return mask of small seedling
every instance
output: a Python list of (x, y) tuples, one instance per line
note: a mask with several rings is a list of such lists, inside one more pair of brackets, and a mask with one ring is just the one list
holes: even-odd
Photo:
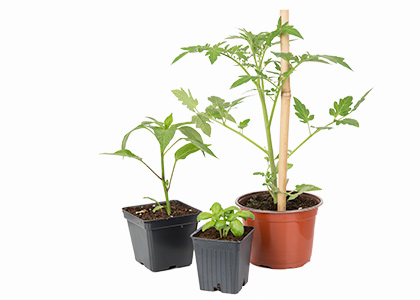
[[(150, 197), (143, 197), (157, 203), (152, 212), (165, 208), (169, 216), (171, 212), (168, 193), (171, 186), (175, 168), (178, 161), (183, 160), (191, 154), (200, 150), (204, 154), (206, 153), (214, 157), (216, 157), (213, 152), (209, 149), (209, 145), (204, 143), (200, 134), (194, 129), (188, 126), (192, 122), (188, 122), (173, 124), (173, 117), (171, 113), (163, 122), (158, 121), (154, 118), (148, 117), (149, 120), (143, 122), (125, 135), (123, 139), (121, 149), (113, 153), (104, 153), (102, 154), (114, 155), (133, 158), (139, 161), (157, 177), (162, 183), (166, 204), (163, 204)], [(152, 134), (156, 138), (159, 143), (160, 147), (161, 171), (160, 175), (147, 164), (144, 159), (136, 155), (126, 148), (127, 141), (131, 133), (140, 129), (144, 129)], [(169, 181), (165, 169), (164, 159), (166, 154), (179, 142), (187, 143), (174, 152), (174, 159), (175, 159), (169, 179)], [(178, 131), (184, 135), (171, 144), (172, 141)]]
[(201, 231), (205, 231), (208, 229), (213, 227), (220, 232), (220, 238), (226, 237), (230, 230), (236, 237), (242, 236), (244, 232), (244, 227), (242, 223), (238, 218), (241, 218), (245, 220), (248, 218), (256, 219), (253, 213), (248, 211), (240, 211), (238, 207), (234, 206), (231, 206), (225, 209), (223, 209), (220, 203), (216, 202), (210, 207), (211, 212), (204, 212), (200, 213), (197, 217), (197, 221), (212, 219), (204, 224)]

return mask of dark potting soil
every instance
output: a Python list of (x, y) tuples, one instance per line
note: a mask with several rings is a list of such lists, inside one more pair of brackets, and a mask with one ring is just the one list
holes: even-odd
[[(268, 193), (260, 193), (252, 196), (245, 202), (241, 204), (247, 207), (262, 210), (277, 211), (277, 204), (275, 204), (271, 195), (267, 192)], [(286, 204), (286, 211), (298, 210), (302, 209), (309, 208), (318, 204), (317, 201), (305, 195), (301, 194), (296, 198), (292, 200), (288, 200)]]
[(195, 209), (177, 201), (170, 201), (171, 214), (169, 217), (165, 208), (158, 210), (154, 212), (153, 211), (157, 204), (150, 204), (137, 206), (129, 207), (124, 208), (124, 210), (142, 219), (142, 220), (146, 220), (167, 219), (173, 217), (194, 214), (201, 212)]
[(240, 241), (253, 229), (250, 227), (245, 227), (244, 229), (244, 233), (242, 236), (238, 237), (234, 236), (232, 232), (230, 230), (229, 232), (227, 236), (228, 237), (222, 237), (221, 239), (220, 234), (218, 230), (216, 230), (213, 226), (205, 231), (201, 231), (196, 234), (195, 237), (199, 238), (208, 239), (222, 240), (233, 241)]

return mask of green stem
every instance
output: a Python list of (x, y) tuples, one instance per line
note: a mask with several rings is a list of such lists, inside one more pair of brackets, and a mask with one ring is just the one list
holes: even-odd
[(175, 160), (171, 174), (168, 186), (167, 190), (168, 188), (168, 192), (171, 186), (173, 176), (176, 164), (178, 160)]
[(158, 179), (159, 177), (159, 180), (162, 180), (162, 178), (149, 166), (141, 159), (139, 158), (135, 158), (144, 164)]
[(210, 117), (208, 115), (201, 113), (197, 111), (196, 113), (209, 119), (216, 123), (217, 123), (234, 132), (242, 137), (257, 147), (266, 154), (268, 154), (267, 150), (266, 150), (255, 142), (240, 132), (218, 120)]
[(179, 139), (172, 144), (164, 153), (164, 155), (178, 142), (183, 139), (181, 138)]
[(163, 186), (165, 196), (166, 204), (166, 208), (165, 206), (168, 215), (172, 214), (171, 213), (169, 199), (168, 192), (168, 188), (166, 184), (165, 175), (164, 158), (164, 154), (165, 153), (161, 152), (161, 162), (162, 174), (161, 178)]

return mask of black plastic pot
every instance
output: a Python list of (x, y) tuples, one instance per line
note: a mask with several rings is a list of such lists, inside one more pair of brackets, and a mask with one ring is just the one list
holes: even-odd
[[(124, 216), (127, 220), (136, 261), (142, 264), (152, 271), (156, 272), (174, 268), (187, 266), (192, 263), (193, 247), (190, 236), (197, 228), (197, 217), (198, 213), (182, 216), (171, 217), (167, 219), (149, 220), (145, 221), (123, 209)], [(171, 202), (176, 201), (192, 208), (180, 201), (176, 200), (171, 200)]]
[[(201, 227), (191, 235), (193, 243), (196, 258), (200, 289), (208, 291), (214, 291), (218, 290), (225, 293), (237, 294), (248, 281), (251, 247), (254, 229), (253, 229), (240, 241), (231, 241), (208, 239), (199, 238), (195, 236), (201, 231)], [(253, 228), (253, 227), (244, 226), (247, 228)]]

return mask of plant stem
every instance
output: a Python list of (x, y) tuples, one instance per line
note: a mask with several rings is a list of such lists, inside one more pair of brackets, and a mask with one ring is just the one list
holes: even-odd
[(242, 137), (257, 147), (266, 154), (268, 154), (267, 150), (266, 150), (255, 142), (246, 136), (242, 133), (229, 126), (224, 123), (219, 121), (219, 120), (212, 118), (205, 114), (201, 113), (197, 111), (196, 113), (209, 119), (216, 123), (217, 123), (234, 132)]
[(178, 142), (183, 139), (181, 138), (179, 139), (172, 144), (164, 153), (164, 155)]
[(142, 159), (138, 158), (135, 158), (144, 164), (158, 179), (159, 177), (159, 180), (163, 180), (162, 179), (152, 168), (151, 170), (151, 167), (146, 164)]
[(168, 186), (167, 190), (168, 188), (168, 192), (171, 186), (173, 176), (176, 164), (178, 160), (175, 160), (171, 174)]
[(166, 204), (166, 210), (168, 215), (172, 214), (171, 213), (169, 199), (168, 192), (168, 188), (166, 184), (165, 175), (164, 158), (164, 154), (165, 153), (161, 152), (161, 162), (162, 174), (161, 178), (163, 186), (165, 196)]

